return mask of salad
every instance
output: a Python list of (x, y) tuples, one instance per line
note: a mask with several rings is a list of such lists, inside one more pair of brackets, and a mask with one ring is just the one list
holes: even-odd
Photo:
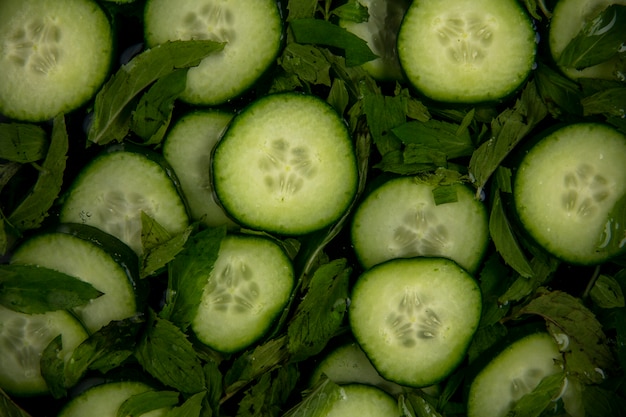
[(0, 415), (13, 417), (78, 416), (98, 410), (104, 416), (319, 416), (348, 414), (446, 417), (461, 416), (618, 416), (626, 414), (626, 228), (626, 2), (602, 0), (386, 0), (57, 0), (1, 1), (0, 7)]

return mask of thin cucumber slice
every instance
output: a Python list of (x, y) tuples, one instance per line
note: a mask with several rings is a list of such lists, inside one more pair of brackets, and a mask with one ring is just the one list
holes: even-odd
[(68, 360), (75, 348), (88, 337), (86, 330), (72, 315), (65, 311), (55, 311), (42, 314), (24, 314), (0, 306), (0, 361), (0, 388), (12, 394), (19, 396), (28, 396), (48, 393), (48, 388), (41, 374), (40, 361), (42, 353), (51, 341), (59, 335), (62, 337), (63, 349), (58, 353), (59, 357)]
[(404, 78), (397, 54), (397, 36), (403, 17), (410, 4), (410, 0), (357, 0), (361, 5), (367, 8), (369, 16), (366, 22), (357, 22), (346, 19), (340, 19), (339, 24), (347, 30), (366, 41), (371, 51), (379, 57), (362, 65), (365, 70), (374, 78), (382, 81), (393, 80), (403, 80)]
[(105, 325), (114, 320), (120, 320), (136, 315), (138, 306), (134, 286), (125, 268), (102, 248), (91, 242), (71, 234), (60, 232), (38, 234), (30, 238), (17, 248), (10, 261), (15, 264), (30, 264), (50, 268), (68, 274), (91, 284), (98, 290), (105, 294), (83, 306), (77, 307), (73, 311), (89, 332), (95, 332)]
[(515, 177), (513, 194), (516, 211), (523, 226), (538, 243), (555, 256), (573, 264), (598, 264), (624, 251), (626, 227), (623, 216), (626, 198), (626, 137), (610, 126), (593, 123), (579, 123), (563, 127), (547, 135), (534, 145), (521, 161)]
[(240, 223), (250, 228), (288, 235), (301, 235), (320, 229), (330, 224), (343, 214), (355, 196), (358, 177), (355, 152), (346, 124), (331, 106), (315, 96), (292, 93), (282, 93), (262, 97), (236, 116), (215, 149), (212, 167), (214, 187), (218, 199), (227, 212)]
[(290, 260), (280, 246), (272, 240), (263, 237), (251, 235), (228, 235), (222, 241), (216, 262), (203, 290), (202, 300), (190, 325), (199, 340), (215, 350), (228, 353), (239, 351), (255, 342), (269, 330), (274, 320), (287, 303), (294, 284), (294, 271)]
[(341, 387), (341, 395), (339, 399), (333, 402), (326, 414), (323, 414), (324, 417), (343, 417), (348, 416), (371, 417), (399, 417), (401, 414), (396, 400), (391, 396), (378, 388), (366, 385), (356, 384)]
[(163, 147), (163, 155), (174, 171), (179, 181), (193, 220), (201, 221), (208, 226), (233, 225), (233, 223), (224, 212), (220, 205), (215, 201), (210, 174), (210, 160), (213, 149), (233, 117), (232, 113), (214, 110), (198, 110), (183, 116), (174, 125), (166, 137)]
[[(94, 410), (97, 410), (97, 417), (118, 417), (118, 411), (120, 407), (125, 401), (134, 396), (146, 393), (155, 390), (143, 382), (133, 381), (121, 381), (119, 382), (109, 382), (94, 386), (86, 390), (79, 395), (71, 399), (61, 411), (57, 417), (81, 417), (94, 415)], [(161, 408), (141, 414), (141, 417), (165, 417), (171, 408)]]
[(450, 374), (461, 362), (480, 320), (482, 305), (480, 290), (476, 281), (463, 269), (452, 261), (444, 258), (424, 258), (418, 257), (392, 260), (375, 266), (363, 273), (358, 279), (353, 289), (349, 311), (350, 326), (357, 341), (374, 366), (384, 378), (406, 386), (423, 387), (435, 384)]
[[(550, 22), (548, 37), (548, 42), (552, 56), (557, 63), (570, 41), (574, 39), (587, 22), (594, 18), (611, 4), (626, 5), (626, 0), (559, 0), (555, 5)], [(575, 80), (581, 78), (596, 78), (623, 81), (626, 77), (626, 63), (623, 56), (616, 55), (615, 57), (600, 64), (581, 69), (561, 66), (562, 73)]]
[(0, 2), (0, 87), (0, 113), (14, 119), (33, 121), (42, 121), (50, 119), (60, 113), (67, 113), (80, 107), (90, 99), (104, 81), (109, 71), (113, 49), (113, 34), (108, 18), (96, 2), (91, 0), (22, 0)]
[(218, 105), (238, 96), (251, 87), (273, 62), (281, 47), (283, 27), (279, 9), (275, 0), (232, 0), (228, 1), (218, 0), (149, 0), (145, 6), (144, 21), (145, 38), (149, 47), (173, 40), (206, 39), (226, 43), (223, 50), (203, 60), (198, 67), (189, 69), (186, 89), (180, 98), (192, 104), (211, 105)]
[(456, 193), (457, 201), (437, 205), (433, 193), (437, 185), (427, 180), (414, 177), (402, 177), (388, 181), (369, 194), (359, 205), (354, 216), (351, 229), (351, 240), (356, 254), (365, 269), (390, 259), (420, 256), (434, 256), (450, 258), (472, 273), (477, 269), (484, 254), (489, 240), (487, 215), (485, 205), (475, 198), (475, 193), (462, 183), (450, 185)]
[(559, 364), (563, 359), (557, 345), (552, 337), (548, 333), (538, 332), (527, 336), (511, 344), (493, 359), (489, 363), (476, 377), (471, 384), (468, 396), (467, 407), (468, 417), (504, 417), (522, 396), (532, 391), (540, 382), (543, 378), (563, 371)]
[(60, 221), (66, 223), (79, 223), (93, 226), (116, 237), (129, 246), (138, 254), (143, 254), (141, 236), (141, 213), (143, 212), (154, 219), (171, 234), (181, 233), (188, 225), (188, 217), (185, 205), (171, 177), (159, 162), (146, 153), (133, 152), (123, 147), (110, 149), (92, 160), (78, 175), (64, 199), (60, 214)]
[(488, 102), (503, 99), (517, 90), (527, 78), (534, 64), (536, 45), (536, 36), (529, 17), (516, 0), (447, 0), (422, 0), (413, 2), (405, 15), (398, 37), (398, 52), (401, 64), (409, 81), (424, 95), (436, 101), (458, 103)]

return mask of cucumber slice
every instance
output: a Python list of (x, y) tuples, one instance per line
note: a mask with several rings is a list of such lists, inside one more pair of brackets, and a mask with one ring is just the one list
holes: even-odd
[(87, 0), (22, 0), (0, 2), (0, 87), (0, 113), (14, 119), (30, 121), (42, 121), (50, 119), (60, 113), (67, 113), (83, 105), (94, 95), (108, 74), (112, 58), (113, 46), (113, 34), (108, 18), (95, 1)]
[(406, 386), (423, 387), (435, 384), (451, 373), (461, 362), (480, 320), (482, 304), (480, 290), (475, 280), (463, 269), (452, 261), (444, 258), (407, 258), (392, 260), (375, 266), (363, 273), (358, 279), (353, 289), (349, 313), (350, 325), (356, 339), (374, 366), (384, 378)]
[(549, 252), (561, 259), (574, 264), (598, 264), (624, 251), (626, 227), (623, 214), (626, 198), (626, 137), (610, 126), (593, 123), (579, 123), (563, 127), (547, 135), (534, 145), (521, 161), (515, 177), (513, 194), (516, 211), (523, 226), (534, 239)]
[[(559, 0), (553, 10), (549, 28), (548, 41), (551, 55), (557, 63), (570, 41), (574, 39), (587, 22), (594, 18), (611, 4), (626, 5), (626, 0)], [(581, 69), (561, 66), (562, 73), (574, 80), (581, 78), (595, 78), (624, 81), (626, 74), (626, 63), (623, 56), (616, 55), (615, 57), (600, 64)]]
[(415, 177), (402, 177), (388, 181), (369, 194), (360, 204), (355, 213), (351, 229), (351, 240), (356, 254), (362, 265), (367, 268), (390, 259), (420, 256), (433, 256), (450, 258), (472, 273), (477, 269), (484, 254), (489, 240), (487, 213), (484, 204), (475, 198), (475, 193), (466, 186), (460, 183), (451, 185), (457, 195), (457, 201), (436, 205), (433, 192), (437, 185), (428, 180)]
[[(61, 411), (57, 417), (82, 417), (92, 415), (96, 409), (98, 417), (118, 417), (118, 410), (124, 402), (133, 396), (142, 394), (155, 390), (143, 382), (133, 381), (106, 382), (105, 383), (91, 387), (69, 401)], [(168, 415), (170, 408), (161, 408), (141, 414), (141, 417), (163, 417)]]
[(208, 346), (218, 351), (228, 353), (239, 351), (250, 345), (264, 335), (270, 328), (274, 320), (288, 302), (294, 283), (294, 271), (290, 260), (280, 246), (272, 240), (263, 237), (251, 235), (228, 235), (222, 241), (216, 262), (203, 290), (202, 300), (192, 321), (191, 327), (199, 340)]
[(59, 357), (69, 361), (72, 352), (78, 345), (88, 337), (86, 330), (72, 315), (65, 311), (55, 311), (42, 314), (24, 314), (0, 306), (0, 362), (0, 388), (12, 394), (19, 396), (28, 396), (48, 393), (48, 388), (41, 374), (40, 361), (42, 353), (51, 341), (59, 335), (62, 336), (63, 349), (58, 353)]
[(279, 9), (275, 0), (231, 0), (226, 2), (219, 0), (181, 0), (177, 1), (161, 0), (148, 0), (145, 8), (144, 19), (145, 38), (149, 47), (173, 40), (206, 39), (226, 43), (222, 51), (204, 59), (199, 66), (188, 71), (186, 90), (181, 94), (181, 99), (192, 104), (211, 105), (221, 104), (241, 94), (253, 85), (273, 62), (281, 47), (283, 27)]
[(193, 220), (201, 221), (208, 226), (233, 225), (232, 221), (227, 216), (214, 198), (210, 175), (209, 163), (213, 149), (234, 115), (228, 112), (213, 110), (199, 110), (185, 115), (178, 120), (167, 135), (163, 147), (163, 155), (174, 171), (179, 181)]
[(457, 0), (420, 0), (412, 3), (405, 16), (398, 37), (398, 52), (401, 64), (409, 81), (424, 95), (436, 101), (466, 103), (495, 101), (507, 97), (518, 89), (527, 78), (534, 64), (536, 45), (536, 37), (530, 18), (516, 0), (479, 0), (475, 1)]
[(494, 358), (487, 365), (476, 377), (471, 383), (468, 396), (467, 407), (468, 417), (504, 417), (522, 396), (532, 391), (544, 377), (563, 371), (559, 364), (563, 359), (556, 343), (548, 333), (540, 332), (526, 336), (510, 345)]
[(323, 417), (343, 417), (348, 416), (371, 417), (395, 417), (401, 415), (398, 404), (394, 398), (378, 388), (366, 385), (356, 384), (341, 387), (341, 395), (339, 399), (333, 402), (328, 411)]
[(143, 254), (141, 238), (141, 211), (155, 220), (171, 234), (181, 233), (188, 225), (188, 217), (185, 206), (171, 177), (159, 162), (156, 155), (151, 154), (146, 150), (141, 153), (122, 146), (111, 148), (95, 158), (82, 170), (74, 181), (64, 199), (60, 214), (60, 221), (66, 223), (77, 223), (91, 225), (116, 237), (129, 246), (138, 254)]
[[(123, 265), (119, 264), (106, 250), (89, 241), (68, 233), (57, 232), (39, 234), (31, 237), (18, 247), (10, 261), (15, 264), (30, 264), (50, 268), (68, 274), (91, 284), (104, 295), (90, 302), (86, 305), (75, 308), (73, 312), (90, 332), (94, 332), (114, 320), (120, 320), (136, 315), (138, 308), (137, 299), (132, 279)], [(94, 233), (103, 241), (102, 233)], [(135, 254), (131, 253), (125, 256), (132, 255), (137, 263)], [(120, 253), (118, 244), (117, 253)]]
[(235, 117), (215, 149), (212, 167), (215, 192), (221, 204), (230, 215), (240, 223), (250, 228), (290, 235), (300, 235), (320, 229), (330, 224), (343, 214), (355, 196), (358, 177), (355, 152), (345, 123), (330, 105), (315, 96), (292, 93), (283, 93), (266, 96), (257, 100)]
[(379, 57), (362, 65), (363, 69), (376, 79), (384, 81), (393, 80), (404, 80), (397, 53), (397, 36), (403, 17), (410, 4), (410, 0), (357, 0), (361, 6), (366, 7), (369, 15), (366, 22), (356, 22), (352, 20), (344, 19), (339, 20), (340, 26), (366, 41), (371, 51)]

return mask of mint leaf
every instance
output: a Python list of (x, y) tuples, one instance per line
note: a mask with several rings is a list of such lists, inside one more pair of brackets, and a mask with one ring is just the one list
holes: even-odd
[(18, 123), (0, 123), (0, 160), (4, 159), (8, 161), (23, 163), (35, 162), (41, 159), (45, 156), (48, 144), (46, 132), (40, 127), (34, 124)]
[(332, 14), (343, 20), (358, 23), (367, 22), (369, 17), (368, 8), (362, 5), (359, 1), (355, 0), (348, 0), (347, 2), (339, 6), (331, 11), (331, 15)]
[(287, 6), (288, 14), (287, 21), (290, 21), (296, 19), (313, 17), (317, 9), (318, 4), (318, 0), (288, 0)]
[(166, 417), (198, 417), (202, 416), (202, 404), (206, 396), (206, 392), (200, 392), (193, 395), (186, 400), (181, 406), (173, 408), (166, 414)]
[(581, 69), (602, 63), (616, 55), (624, 43), (626, 36), (626, 6), (616, 4), (612, 4), (607, 7), (596, 16), (585, 24), (580, 31), (568, 44), (557, 59), (557, 64), (561, 66)]
[(206, 40), (194, 40), (190, 41), (174, 41), (165, 43), (143, 52), (132, 59), (129, 63), (122, 66), (105, 84), (95, 98), (93, 119), (88, 134), (88, 141), (100, 145), (115, 141), (121, 141), (126, 135), (130, 128), (132, 110), (129, 106), (143, 90), (160, 78), (168, 75), (178, 69), (196, 66), (207, 56), (223, 49), (224, 44)]
[(535, 79), (538, 91), (544, 102), (550, 114), (557, 118), (563, 116), (563, 113), (574, 115), (583, 115), (583, 109), (581, 103), (582, 93), (579, 84), (568, 78), (559, 72), (542, 63), (538, 63), (537, 69), (535, 71)]
[(279, 415), (280, 411), (295, 387), (298, 380), (299, 374), (295, 366), (283, 366), (274, 371), (263, 374), (259, 379), (245, 394), (238, 407), (236, 417), (271, 417)]
[(432, 152), (441, 152), (446, 160), (471, 155), (474, 150), (474, 148), (469, 131), (466, 127), (462, 128), (457, 124), (431, 119), (425, 122), (419, 121), (410, 121), (392, 129), (393, 134), (405, 144), (417, 145), (426, 150)]
[(586, 116), (597, 114), (603, 114), (607, 116), (613, 116), (623, 118), (626, 114), (626, 87), (615, 87), (613, 88), (607, 88), (586, 97), (581, 100), (581, 104), (583, 108), (583, 114)]
[(303, 45), (292, 42), (287, 44), (278, 62), (286, 72), (293, 74), (299, 79), (309, 84), (331, 86), (330, 71), (331, 65), (318, 48), (312, 45)]
[(31, 417), (27, 412), (22, 409), (16, 404), (12, 400), (1, 388), (0, 391), (0, 415), (7, 417)]
[(142, 229), (142, 245), (144, 248), (144, 252), (141, 257), (141, 264), (140, 277), (144, 278), (154, 274), (166, 266), (171, 261), (183, 250), (184, 246), (193, 230), (193, 226), (187, 227), (184, 231), (173, 236), (155, 220), (143, 212), (141, 213)]
[(607, 275), (601, 274), (595, 282), (589, 294), (594, 303), (601, 308), (618, 308), (626, 306), (625, 302), (624, 295), (618, 281), (614, 278)]
[(296, 42), (303, 44), (314, 44), (340, 48), (344, 50), (347, 67), (357, 66), (377, 58), (377, 56), (370, 49), (364, 40), (342, 28), (330, 22), (323, 20), (308, 18), (296, 19), (290, 21), (290, 26), (295, 38)]
[(326, 416), (336, 401), (340, 400), (343, 394), (340, 386), (334, 383), (327, 378), (324, 378), (306, 393), (302, 401), (286, 412), (282, 417), (315, 417)]
[(37, 180), (32, 190), (12, 213), (8, 217), (8, 221), (20, 231), (31, 230), (39, 227), (48, 215), (48, 211), (52, 206), (61, 190), (66, 164), (69, 143), (64, 116), (60, 115), (54, 118), (50, 144), (45, 159), (40, 168)]
[(134, 395), (124, 401), (117, 410), (117, 417), (139, 416), (154, 410), (171, 407), (177, 404), (178, 402), (179, 393), (174, 391), (154, 391), (151, 390)]
[(62, 341), (62, 336), (60, 333), (46, 346), (41, 354), (40, 361), (40, 372), (45, 381), (51, 396), (56, 399), (66, 396), (68, 386), (67, 386), (64, 372), (65, 364), (64, 359), (60, 357), (59, 352), (61, 352), (63, 348)]
[(28, 314), (37, 314), (59, 310), (66, 310), (83, 305), (103, 294), (88, 283), (67, 274), (48, 268), (31, 265), (23, 265), (11, 264), (9, 265), (0, 265), (0, 304), (12, 310)]
[(393, 129), (405, 123), (406, 122), (407, 102), (407, 98), (401, 95), (395, 96), (387, 96), (377, 92), (370, 92), (363, 97), (363, 112), (366, 117), (373, 141), (379, 152), (383, 156), (392, 151), (399, 151), (401, 148), (401, 141), (393, 133)]
[(529, 393), (523, 396), (518, 400), (510, 411), (505, 415), (508, 417), (525, 416), (523, 417), (538, 417), (553, 404), (554, 399), (557, 398), (562, 389), (565, 382), (565, 374), (561, 372), (543, 378), (538, 385)]

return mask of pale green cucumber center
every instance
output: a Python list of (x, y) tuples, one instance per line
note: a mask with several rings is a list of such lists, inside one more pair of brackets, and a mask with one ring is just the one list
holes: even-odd
[(473, 13), (469, 13), (466, 15), (451, 15), (435, 19), (433, 23), (433, 29), (437, 34), (438, 45), (446, 51), (445, 55), (451, 63), (473, 68), (481, 65), (489, 53), (489, 49), (493, 42), (494, 31), (496, 31), (497, 23), (494, 17), (489, 15), (481, 15)]
[(61, 57), (62, 49), (60, 46), (62, 39), (62, 33), (61, 29), (51, 17), (33, 17), (23, 26), (15, 28), (5, 42), (5, 52), (10, 62), (34, 74), (44, 75), (53, 71)]

